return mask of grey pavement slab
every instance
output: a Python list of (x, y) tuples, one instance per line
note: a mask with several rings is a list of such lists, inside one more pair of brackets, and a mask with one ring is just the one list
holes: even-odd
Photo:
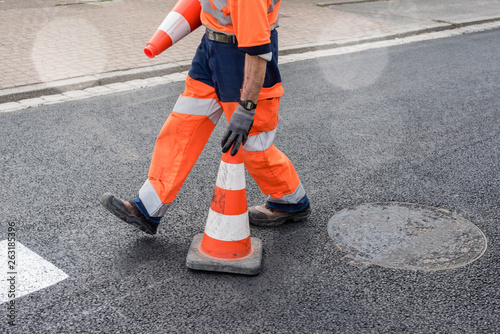
[[(67, 280), (18, 299), (18, 328), (7, 328), (3, 307), (0, 313), (0, 330), (21, 333), (83, 332), (88, 333), (219, 333), (223, 332), (324, 333), (500, 333), (499, 225), (500, 121), (498, 113), (499, 44), (500, 29), (485, 32), (282, 65), (285, 90), (276, 145), (291, 158), (311, 199), (314, 213), (304, 222), (271, 229), (251, 228), (252, 236), (263, 240), (263, 270), (257, 277), (190, 271), (184, 264), (192, 236), (203, 231), (221, 155), (219, 144), (226, 122), (219, 123), (155, 238), (135, 231), (108, 214), (98, 203), (99, 195), (108, 190), (127, 198), (135, 196), (145, 178), (155, 139), (183, 86), (181, 82), (0, 114), (0, 132), (3, 143), (0, 147), (0, 216), (3, 221), (16, 221), (21, 243), (68, 274)], [(378, 201), (402, 201), (455, 210), (484, 231), (490, 246), (478, 261), (459, 269), (428, 273), (349, 264), (326, 232), (329, 219), (344, 207)], [(248, 176), (247, 189), (249, 205), (260, 204), (264, 198)]]

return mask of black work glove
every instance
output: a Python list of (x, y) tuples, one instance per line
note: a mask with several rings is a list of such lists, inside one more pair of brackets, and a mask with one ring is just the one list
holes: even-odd
[(238, 152), (240, 145), (244, 145), (248, 137), (249, 132), (253, 124), (254, 120), (255, 110), (248, 111), (239, 104), (231, 117), (229, 124), (221, 142), (222, 151), (225, 153), (233, 146), (230, 153), (232, 157)]

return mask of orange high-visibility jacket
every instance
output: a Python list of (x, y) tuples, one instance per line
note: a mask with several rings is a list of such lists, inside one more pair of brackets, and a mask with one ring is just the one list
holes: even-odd
[(230, 35), (235, 35), (238, 42), (238, 46), (242, 51), (251, 55), (260, 55), (265, 54), (271, 51), (270, 44), (270, 31), (278, 26), (278, 13), (280, 4), (280, 0), (200, 0), (202, 8), (201, 15), (201, 21), (207, 28)]

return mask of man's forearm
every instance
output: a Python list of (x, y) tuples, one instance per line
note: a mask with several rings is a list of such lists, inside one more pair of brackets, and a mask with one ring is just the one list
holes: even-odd
[(267, 64), (266, 60), (258, 56), (253, 56), (246, 54), (245, 62), (244, 77), (242, 89), (241, 100), (245, 101), (247, 100), (251, 100), (256, 103), (264, 82)]

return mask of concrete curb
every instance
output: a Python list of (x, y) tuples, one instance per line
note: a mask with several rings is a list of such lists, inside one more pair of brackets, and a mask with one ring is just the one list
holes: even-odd
[[(47, 95), (60, 94), (68, 91), (81, 90), (93, 87), (139, 79), (144, 79), (187, 71), (190, 66), (190, 61), (179, 62), (105, 73), (88, 76), (79, 77), (32, 85), (21, 86), (0, 90), (0, 103), (5, 103), (34, 98)], [(332, 49), (362, 44), (402, 38), (429, 33), (455, 29), (470, 26), (500, 21), (500, 17), (457, 23), (437, 22), (435, 26), (422, 29), (410, 30), (403, 30), (383, 35), (378, 35), (366, 38), (354, 40), (348, 40), (337, 42), (316, 43), (298, 46), (285, 47), (280, 50), (279, 55), (281, 56), (293, 54), (298, 54), (311, 51)]]
[(60, 80), (32, 85), (9, 88), (0, 90), (0, 103), (12, 102), (32, 98), (36, 98), (41, 96), (57, 94), (68, 91), (81, 90), (92, 87), (128, 81), (138, 79), (144, 79), (176, 73), (179, 73), (188, 70), (191, 62), (188, 61), (184, 62), (180, 62), (133, 69), (105, 73)]

